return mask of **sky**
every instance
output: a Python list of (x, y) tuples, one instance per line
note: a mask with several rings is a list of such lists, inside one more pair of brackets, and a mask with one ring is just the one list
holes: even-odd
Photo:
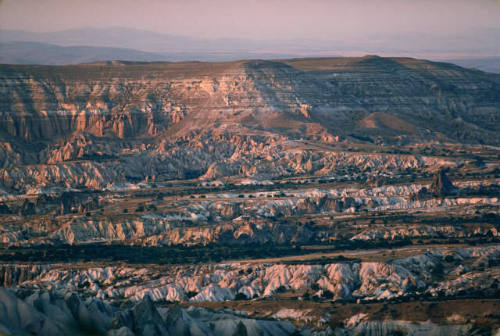
[(416, 43), (420, 47), (439, 48), (440, 42), (449, 39), (458, 52), (475, 49), (484, 45), (486, 54), (500, 52), (491, 44), (500, 40), (500, 0), (280, 0), (85, 0), (0, 0), (0, 29), (8, 29), (47, 32), (86, 27), (102, 28), (111, 27), (128, 27), (175, 35), (187, 36), (206, 39), (225, 38), (264, 40), (311, 40), (335, 43), (346, 50), (355, 45), (388, 45), (405, 49)]

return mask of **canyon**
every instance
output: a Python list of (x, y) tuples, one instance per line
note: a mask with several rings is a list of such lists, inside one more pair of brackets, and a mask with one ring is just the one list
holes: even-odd
[(363, 57), (221, 62), (142, 62), (108, 61), (64, 66), (0, 65), (0, 334), (219, 335), (492, 335), (500, 330), (499, 305), (500, 257), (500, 75), (424, 60), (367, 56)]

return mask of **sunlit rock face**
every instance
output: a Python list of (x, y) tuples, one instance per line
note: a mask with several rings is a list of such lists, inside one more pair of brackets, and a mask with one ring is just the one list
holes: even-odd
[(363, 58), (294, 60), (281, 62), (261, 61), (244, 61), (228, 63), (175, 63), (127, 64), (118, 62), (56, 67), (38, 66), (1, 66), (0, 166), (4, 167), (1, 183), (4, 188), (23, 191), (31, 185), (58, 185), (102, 188), (111, 183), (130, 180), (186, 178), (202, 176), (209, 179), (231, 176), (278, 176), (290, 174), (327, 174), (342, 166), (372, 167), (391, 169), (421, 168), (425, 161), (423, 157), (380, 155), (364, 156), (345, 153), (328, 153), (319, 147), (307, 149), (288, 140), (305, 140), (327, 144), (355, 141), (384, 142), (453, 141), (498, 143), (500, 83), (497, 76), (439, 63), (399, 58), (367, 57)]
[[(234, 300), (237, 294), (244, 294), (245, 299), (255, 299), (272, 297), (282, 292), (290, 292), (313, 289), (319, 297), (326, 291), (332, 292), (331, 300), (355, 300), (376, 301), (407, 297), (419, 293), (425, 293), (429, 296), (453, 296), (463, 290), (495, 290), (493, 286), (498, 276), (495, 269), (484, 269), (484, 265), (495, 262), (500, 255), (500, 249), (497, 245), (488, 247), (462, 248), (451, 253), (436, 249), (430, 252), (406, 258), (400, 258), (385, 262), (363, 262), (315, 264), (300, 264), (294, 265), (278, 263), (233, 263), (202, 265), (176, 265), (151, 268), (135, 266), (114, 266), (100, 267), (53, 264), (33, 266), (24, 264), (12, 265), (5, 265), (0, 268), (0, 279), (6, 287), (18, 287), (34, 289), (55, 289), (69, 292), (79, 290), (90, 295), (106, 300), (113, 301), (125, 299), (136, 302), (148, 297), (154, 301), (177, 302), (181, 301), (198, 302), (216, 302)], [(444, 265), (446, 258), (469, 266), (457, 266), (457, 262)], [(437, 271), (448, 275), (446, 279), (441, 279), (434, 276)]]
[[(446, 237), (460, 239), (482, 236), (499, 237), (499, 231), (494, 222), (483, 221), (482, 225), (465, 226), (460, 222), (439, 224), (398, 222), (391, 225), (381, 225), (358, 228), (346, 227), (341, 236), (327, 220), (321, 227), (313, 224), (279, 220), (285, 217), (317, 216), (328, 219), (332, 216), (345, 216), (354, 218), (366, 214), (381, 212), (414, 212), (431, 211), (442, 215), (450, 211), (462, 216), (484, 209), (494, 216), (500, 204), (498, 196), (450, 197), (446, 198), (441, 197), (418, 200), (413, 197), (429, 185), (425, 184), (401, 184), (370, 188), (309, 188), (296, 190), (253, 192), (243, 194), (227, 193), (214, 193), (199, 199), (188, 197), (178, 201), (167, 201), (168, 207), (140, 212), (118, 198), (108, 198), (101, 196), (66, 192), (58, 196), (39, 195), (31, 201), (25, 200), (16, 207), (4, 205), (5, 224), (0, 227), (0, 242), (8, 245), (71, 244), (110, 242), (147, 246), (226, 244), (271, 243), (310, 244), (335, 240), (368, 241), (434, 238)], [(95, 214), (100, 207), (120, 208), (121, 212), (110, 216)], [(480, 181), (480, 188), (496, 188), (497, 181)], [(50, 219), (43, 218), (44, 212), (57, 215)], [(465, 190), (463, 182), (458, 184), (457, 190)], [(161, 206), (164, 201), (154, 201)], [(131, 210), (123, 215), (123, 209)]]
[(362, 57), (214, 63), (134, 63), (118, 61), (59, 67), (0, 65), (0, 334), (207, 335), (485, 335), (497, 329), (498, 293), (500, 189), (498, 145), (500, 141), (500, 81), (499, 76), (419, 59)]

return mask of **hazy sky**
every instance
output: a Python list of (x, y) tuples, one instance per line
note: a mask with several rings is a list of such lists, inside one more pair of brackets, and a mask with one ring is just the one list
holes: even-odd
[(491, 45), (500, 40), (500, 0), (290, 0), (101, 0), (0, 0), (0, 29), (15, 29), (44, 32), (86, 27), (102, 28), (116, 26), (148, 30), (169, 34), (207, 38), (240, 38), (261, 40), (268, 39), (317, 40), (356, 43), (375, 42), (379, 40), (388, 40), (395, 45), (411, 44), (413, 38), (425, 44), (426, 39), (440, 42), (450, 35), (463, 50), (469, 43), (472, 49), (482, 45), (480, 39), (486, 35), (490, 36), (485, 40), (495, 51)]
[(500, 28), (500, 2), (495, 0), (300, 0), (181, 0), (175, 1), (143, 0), (0, 0), (0, 24), (3, 29), (20, 29), (34, 31), (52, 31), (83, 27), (96, 27), (125, 26), (166, 33), (203, 37), (230, 37), (259, 39), (274, 38), (300, 38), (335, 39), (366, 34), (380, 34), (402, 32), (452, 33), (480, 27)]

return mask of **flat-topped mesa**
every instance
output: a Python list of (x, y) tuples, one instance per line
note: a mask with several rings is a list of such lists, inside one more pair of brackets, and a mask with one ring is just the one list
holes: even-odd
[(301, 137), (316, 138), (325, 131), (329, 133), (319, 138), (352, 134), (371, 138), (384, 137), (447, 138), (458, 141), (494, 143), (499, 141), (499, 107), (500, 81), (497, 75), (465, 69), (449, 64), (402, 58), (363, 57), (353, 58), (300, 59), (274, 61), (246, 61), (214, 63), (185, 62), (181, 63), (91, 64), (64, 66), (42, 66), (0, 65), (0, 135), (32, 141), (41, 140), (53, 141), (76, 132), (127, 139), (143, 136), (159, 137), (165, 130), (169, 134), (187, 133), (192, 130), (209, 130), (231, 126), (238, 133), (246, 127)]
[[(0, 169), (0, 188), (18, 193), (38, 192), (41, 187), (84, 188), (101, 189), (122, 183), (145, 181), (195, 178), (214, 179), (232, 176), (272, 178), (294, 175), (330, 175), (340, 167), (359, 170), (411, 169), (442, 166), (442, 158), (434, 165), (416, 152), (408, 155), (381, 153), (375, 147), (372, 154), (348, 153), (346, 144), (387, 146), (448, 141), (452, 143), (500, 143), (500, 77), (447, 64), (412, 59), (364, 57), (355, 58), (300, 59), (273, 61), (245, 61), (214, 63), (185, 62), (181, 63), (95, 64), (64, 66), (42, 66), (0, 65)], [(61, 213), (69, 213), (68, 206), (63, 205)], [(343, 149), (336, 152), (330, 145)]]
[(458, 190), (457, 189), (452, 183), (446, 174), (446, 170), (441, 168), (435, 176), (430, 187), (430, 191), (431, 193), (443, 196), (449, 195), (454, 193)]

